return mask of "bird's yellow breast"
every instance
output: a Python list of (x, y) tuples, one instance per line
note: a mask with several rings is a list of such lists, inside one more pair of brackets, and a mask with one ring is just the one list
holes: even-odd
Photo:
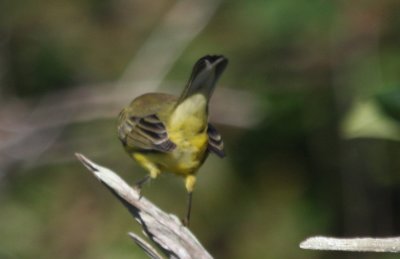
[(171, 152), (163, 154), (165, 159), (161, 158), (159, 162), (163, 170), (178, 174), (185, 175), (194, 173), (201, 165), (204, 161), (208, 144), (208, 136), (206, 131), (207, 119), (207, 110), (206, 112), (207, 101), (203, 95), (198, 94), (190, 97), (176, 107), (167, 124), (168, 135), (171, 141), (176, 144), (176, 148)]
[(167, 171), (178, 174), (182, 174), (184, 175), (193, 173), (200, 167), (204, 160), (206, 153), (208, 138), (207, 134), (198, 134), (189, 139), (185, 139), (181, 134), (175, 133), (171, 138), (172, 141), (177, 144), (177, 148), (176, 148), (171, 152), (166, 154), (168, 157), (163, 167)]

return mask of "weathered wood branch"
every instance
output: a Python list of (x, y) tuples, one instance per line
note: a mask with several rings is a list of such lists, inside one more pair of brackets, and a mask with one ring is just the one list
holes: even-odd
[[(141, 196), (140, 193), (129, 185), (115, 173), (109, 169), (96, 164), (81, 154), (76, 153), (76, 156), (89, 171), (117, 197), (141, 225), (145, 234), (150, 240), (154, 242), (161, 251), (170, 258), (213, 258), (204, 248), (187, 227), (183, 226), (181, 222), (175, 215), (166, 213), (159, 208), (147, 199)], [(130, 237), (134, 240), (136, 244), (140, 247), (152, 258), (162, 258), (154, 248), (148, 243), (133, 233), (129, 233)]]
[(362, 237), (364, 238), (334, 238), (330, 237), (316, 236), (307, 239), (300, 244), (300, 248), (305, 249), (317, 250), (336, 251), (343, 251), (366, 252), (385, 252), (400, 253), (400, 237), (378, 238)]
[(129, 235), (140, 248), (143, 249), (148, 256), (153, 259), (163, 259), (163, 257), (149, 244), (143, 239), (139, 236), (134, 233), (130, 232), (129, 231)]

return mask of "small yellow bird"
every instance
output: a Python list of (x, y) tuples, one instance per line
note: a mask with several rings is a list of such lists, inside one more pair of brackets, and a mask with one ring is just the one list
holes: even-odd
[(128, 154), (150, 173), (136, 184), (139, 189), (150, 178), (155, 178), (162, 172), (169, 172), (184, 178), (185, 186), (188, 193), (188, 205), (185, 224), (189, 224), (191, 208), (192, 196), (196, 181), (196, 172), (206, 159), (210, 151), (221, 158), (225, 156), (222, 138), (214, 126), (208, 122), (208, 105), (217, 81), (227, 66), (228, 60), (222, 55), (208, 55), (199, 59), (194, 66), (191, 76), (180, 97), (162, 93), (149, 93), (139, 96), (120, 112), (118, 122), (118, 136)]

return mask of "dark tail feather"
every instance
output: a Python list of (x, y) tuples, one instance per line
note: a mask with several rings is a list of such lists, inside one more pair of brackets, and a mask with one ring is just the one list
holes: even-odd
[(183, 92), (179, 100), (181, 102), (191, 95), (198, 93), (202, 94), (209, 100), (212, 94), (215, 87), (217, 81), (225, 69), (228, 63), (228, 61), (224, 56), (220, 55), (208, 55), (199, 59), (194, 66), (190, 79)]

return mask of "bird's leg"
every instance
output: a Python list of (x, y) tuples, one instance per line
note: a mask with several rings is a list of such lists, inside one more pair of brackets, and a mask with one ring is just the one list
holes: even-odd
[(188, 175), (185, 179), (185, 185), (186, 189), (188, 192), (188, 199), (186, 216), (184, 220), (183, 219), (183, 224), (188, 227), (190, 222), (191, 209), (192, 205), (192, 200), (193, 192), (196, 181), (196, 177), (193, 175)]
[(149, 160), (144, 156), (138, 153), (137, 153), (133, 155), (134, 159), (136, 159), (140, 165), (144, 167), (149, 173), (150, 174), (146, 176), (138, 181), (135, 185), (135, 186), (139, 193), (139, 194), (141, 198), (141, 189), (144, 183), (146, 183), (151, 177), (151, 179), (155, 179), (161, 172), (159, 168), (152, 162)]
[(141, 179), (140, 179), (135, 183), (134, 188), (138, 190), (139, 194), (139, 197), (143, 196), (141, 195), (141, 191), (144, 184), (150, 180), (150, 175), (146, 175), (146, 176)]
[(192, 204), (192, 200), (193, 192), (189, 192), (188, 195), (187, 209), (186, 216), (183, 220), (183, 225), (187, 227), (189, 227), (190, 222), (191, 208)]

